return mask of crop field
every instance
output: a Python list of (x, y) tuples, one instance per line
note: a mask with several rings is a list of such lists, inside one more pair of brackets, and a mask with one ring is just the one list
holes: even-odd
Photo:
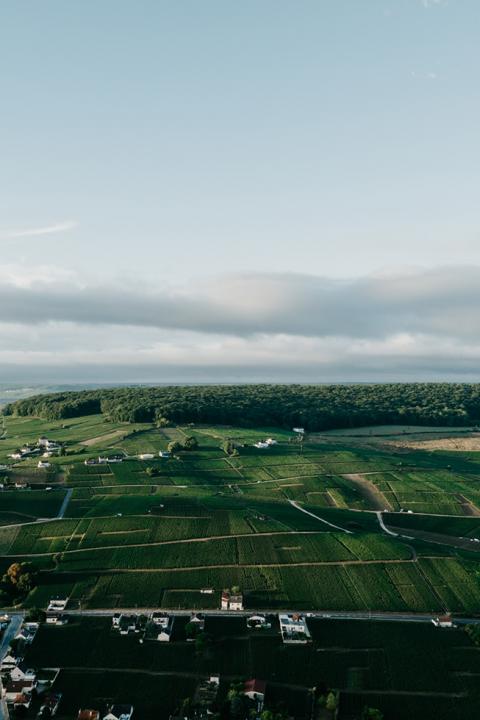
[(134, 703), (136, 712), (147, 718), (166, 718), (176, 710), (178, 702), (191, 695), (199, 678), (207, 677), (221, 668), (221, 699), (232, 682), (245, 677), (260, 677), (267, 682), (267, 700), (269, 704), (282, 699), (290, 713), (307, 718), (311, 708), (306, 691), (315, 684), (340, 690), (340, 720), (349, 720), (366, 704), (375, 705), (396, 720), (451, 718), (458, 720), (475, 720), (480, 709), (480, 693), (474, 680), (480, 672), (480, 649), (474, 647), (463, 629), (439, 630), (427, 621), (418, 623), (358, 620), (307, 619), (313, 642), (295, 647), (282, 644), (276, 623), (268, 634), (248, 634), (244, 618), (207, 617), (206, 629), (212, 641), (205, 651), (198, 653), (193, 644), (185, 642), (183, 630), (185, 618), (176, 617), (172, 641), (168, 643), (145, 642), (140, 646), (136, 636), (123, 637), (112, 631), (110, 618), (73, 618), (67, 626), (60, 628), (42, 627), (28, 651), (26, 661), (29, 666), (62, 668), (53, 688), (65, 694), (59, 712), (60, 719), (71, 717), (78, 709), (77, 704), (96, 707), (107, 697), (116, 702)]
[[(383, 429), (366, 429), (353, 438), (347, 432), (307, 437), (303, 443), (290, 431), (271, 427), (248, 429), (223, 426), (189, 426), (157, 428), (152, 423), (110, 423), (101, 415), (50, 422), (29, 418), (5, 417), (0, 450), (7, 466), (3, 473), (4, 490), (0, 492), (0, 546), (2, 567), (15, 560), (29, 560), (39, 566), (38, 586), (23, 601), (28, 606), (44, 604), (56, 590), (68, 593), (72, 599), (92, 608), (144, 605), (172, 607), (214, 607), (223, 588), (240, 585), (248, 608), (331, 609), (475, 613), (480, 606), (479, 550), (473, 538), (480, 534), (480, 453), (408, 450), (369, 441), (372, 436), (383, 436)], [(52, 458), (52, 469), (37, 470), (35, 460), (8, 461), (8, 453), (26, 443), (35, 443), (42, 434), (64, 444), (64, 455)], [(187, 437), (194, 437), (199, 445), (191, 451), (179, 450), (169, 460), (158, 457), (172, 441), (183, 443)], [(84, 460), (121, 453), (124, 462), (86, 465)], [(258, 449), (253, 444), (270, 437), (277, 442), (267, 449)], [(222, 446), (229, 439), (237, 449), (228, 456)], [(411, 427), (393, 430), (399, 435), (417, 432)], [(141, 461), (138, 454), (153, 453), (153, 459)], [(380, 524), (382, 514), (387, 527), (393, 528), (389, 535)], [(200, 593), (201, 588), (213, 588), (211, 596)]]

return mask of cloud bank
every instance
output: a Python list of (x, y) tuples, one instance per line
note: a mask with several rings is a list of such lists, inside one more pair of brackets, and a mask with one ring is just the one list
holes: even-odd
[(249, 274), (213, 277), (198, 284), (180, 288), (137, 288), (116, 282), (105, 285), (84, 282), (58, 270), (41, 268), (29, 273), (4, 268), (0, 273), (0, 367), (47, 368), (111, 368), (118, 380), (127, 367), (135, 370), (137, 380), (142, 370), (157, 371), (159, 381), (163, 372), (187, 373), (227, 371), (234, 375), (284, 375), (296, 379), (374, 379), (376, 374), (393, 379), (408, 374), (411, 379), (474, 376), (480, 366), (480, 268), (457, 266), (383, 274), (340, 280), (320, 276), (288, 274)]

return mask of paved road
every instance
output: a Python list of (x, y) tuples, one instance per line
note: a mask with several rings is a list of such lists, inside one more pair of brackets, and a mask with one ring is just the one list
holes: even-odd
[[(8, 651), (10, 644), (18, 632), (22, 623), (24, 617), (24, 613), (14, 613), (10, 615), (10, 622), (4, 633), (0, 643), (0, 663), (2, 662)], [(9, 720), (9, 714), (6, 702), (2, 699), (0, 702), (0, 720)], [(0, 683), (0, 689), (1, 687), (1, 681)]]
[(56, 519), (62, 519), (64, 516), (68, 505), (70, 500), (73, 493), (73, 488), (68, 488), (70, 489), (67, 489), (65, 497), (59, 511)]
[[(93, 617), (111, 617), (114, 613), (137, 614), (149, 614), (155, 611), (166, 612), (178, 616), (189, 616), (193, 613), (200, 613), (206, 616), (237, 617), (235, 616), (246, 617), (257, 614), (265, 615), (272, 614), (291, 614), (298, 611), (294, 608), (284, 609), (251, 609), (247, 611), (205, 610), (195, 608), (180, 610), (170, 608), (148, 607), (131, 608), (117, 608), (86, 610), (67, 610), (67, 615)], [(357, 611), (328, 611), (319, 610), (301, 613), (308, 618), (350, 620), (386, 621), (403, 622), (430, 623), (436, 615), (420, 613), (396, 613)], [(480, 618), (455, 618), (454, 622), (459, 624), (480, 623)]]
[(353, 534), (352, 531), (346, 529), (342, 527), (336, 525), (322, 518), (307, 510), (301, 506), (296, 502), (292, 500), (289, 500), (289, 503), (298, 510), (310, 516), (331, 527), (342, 532), (349, 534)]

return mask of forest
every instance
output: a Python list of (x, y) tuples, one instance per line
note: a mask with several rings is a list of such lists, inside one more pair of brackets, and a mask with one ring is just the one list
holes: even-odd
[(4, 415), (31, 416), (52, 420), (102, 413), (106, 419), (116, 422), (155, 422), (161, 425), (184, 423), (233, 424), (246, 427), (273, 426), (288, 428), (299, 425), (309, 431), (319, 431), (338, 428), (351, 428), (372, 425), (406, 424), (430, 426), (473, 426), (480, 422), (480, 384), (419, 383), (405, 384), (276, 385), (272, 384), (139, 387), (123, 387), (38, 395), (6, 405), (3, 410)]

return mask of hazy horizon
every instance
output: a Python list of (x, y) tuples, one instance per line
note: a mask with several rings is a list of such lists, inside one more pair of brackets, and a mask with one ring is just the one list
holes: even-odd
[(4, 5), (0, 11), (0, 87), (3, 104), (0, 120), (0, 381), (16, 383), (335, 382), (480, 380), (480, 250), (478, 137), (480, 53), (477, 35), (480, 5), (476, 0), (341, 0), (172, 2), (153, 0), (68, 3), (48, 0)]

